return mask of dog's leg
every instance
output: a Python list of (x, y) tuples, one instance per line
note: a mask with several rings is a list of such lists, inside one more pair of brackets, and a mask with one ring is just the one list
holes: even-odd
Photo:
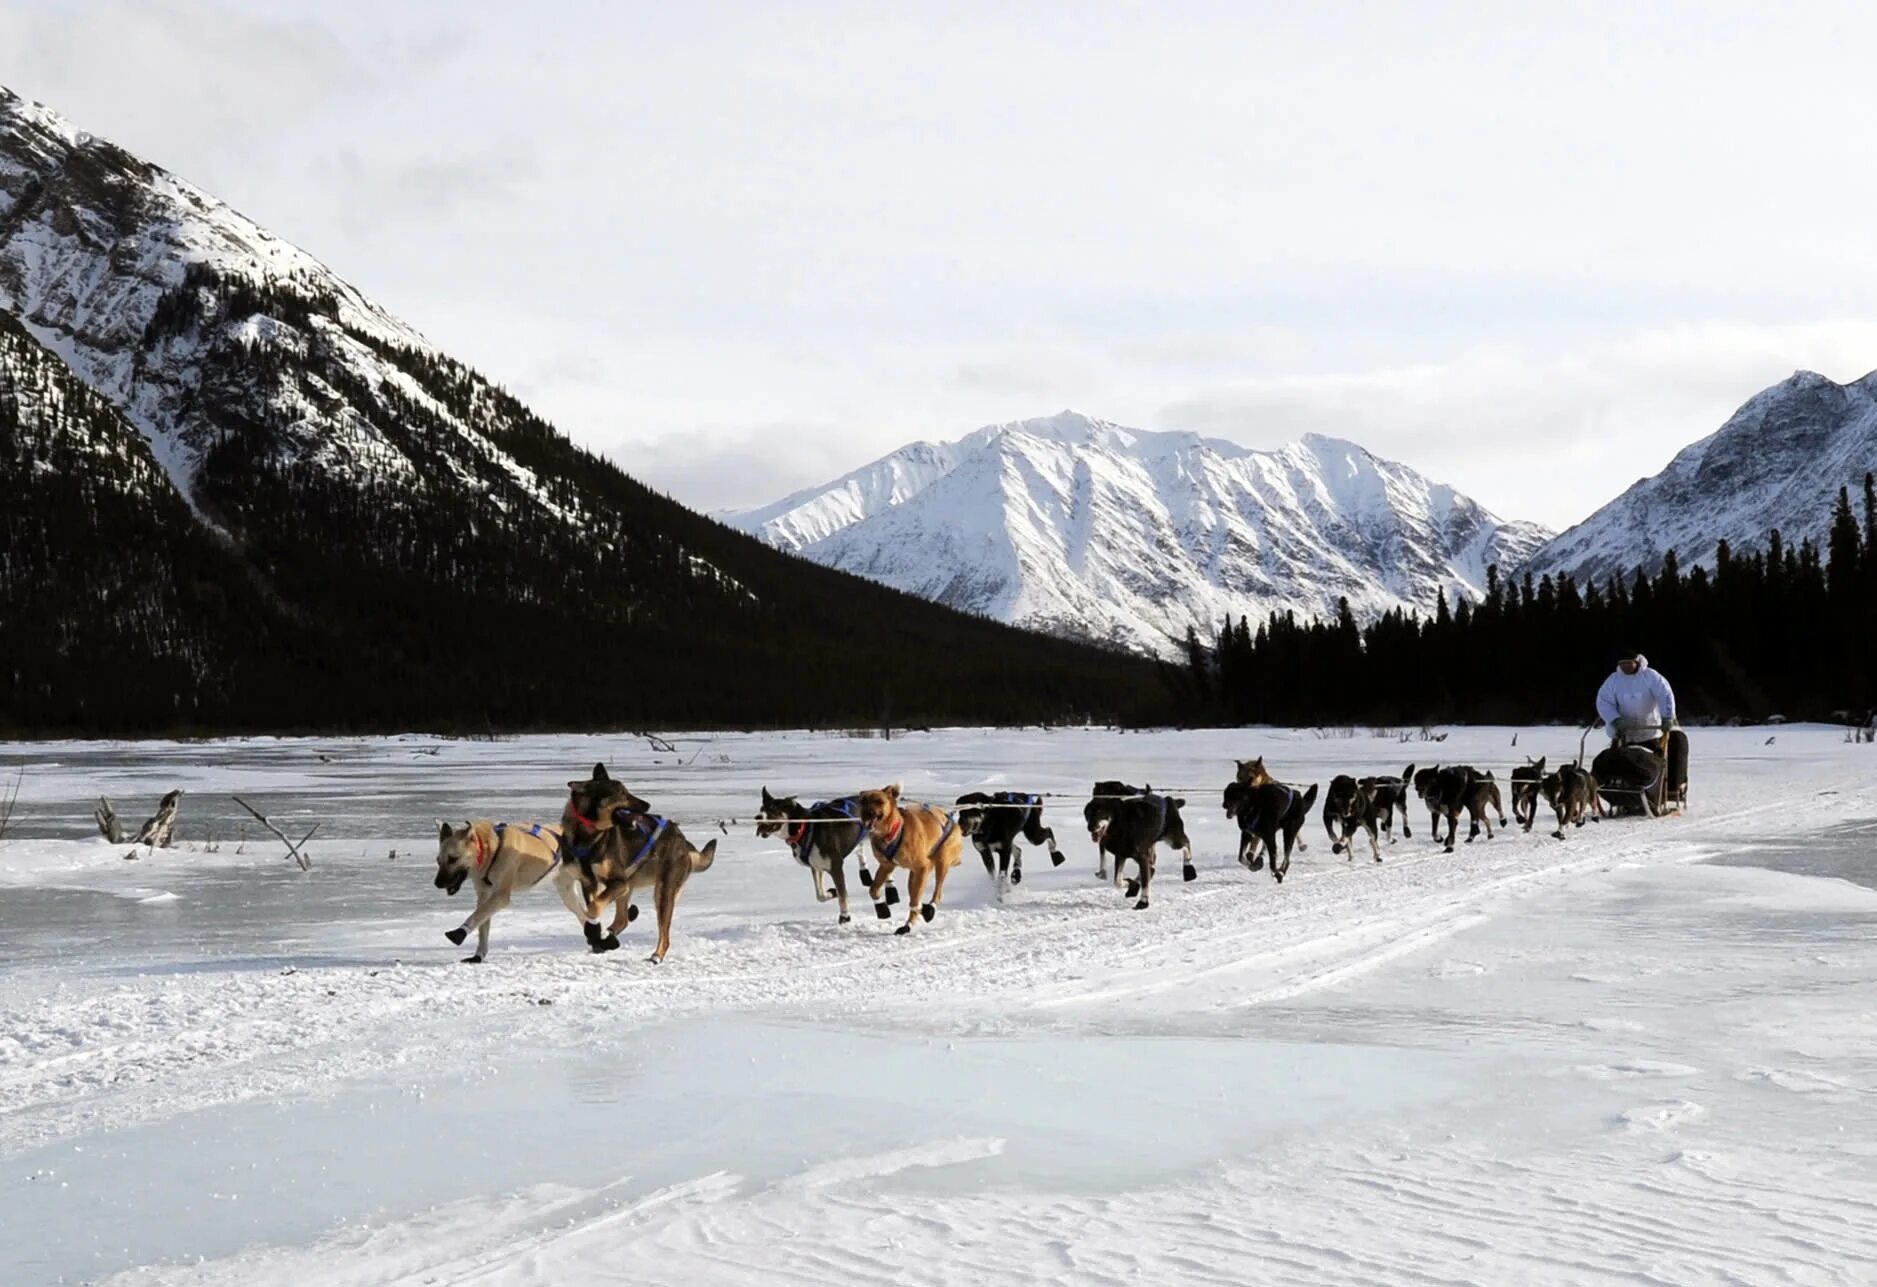
[(1134, 905), (1134, 910), (1145, 910), (1149, 905), (1151, 881), (1154, 873), (1156, 853), (1150, 845), (1145, 854), (1137, 857), (1136, 861), (1141, 873), (1138, 885), (1138, 899)]
[(845, 859), (832, 861), (831, 872), (836, 895), (839, 901), (839, 924), (850, 924), (852, 919), (849, 912), (848, 893), (845, 876)]
[(945, 861), (945, 856), (942, 851), (933, 854), (932, 861), (936, 864), (933, 893), (930, 901), (919, 908), (920, 915), (928, 922), (932, 921), (938, 908), (942, 903), (943, 893), (950, 867)]
[(1378, 863), (1382, 861), (1381, 850), (1379, 843), (1378, 830), (1375, 820), (1371, 817), (1367, 822), (1366, 827), (1371, 844), (1373, 860)]
[(883, 888), (891, 893), (890, 878), (895, 865), (891, 859), (876, 856), (876, 863), (869, 890), (870, 896), (875, 905), (877, 918), (883, 920), (890, 919), (889, 901), (882, 897)]
[(836, 896), (828, 891), (826, 887), (827, 872), (821, 867), (816, 865), (815, 857), (811, 857), (810, 868), (813, 879), (816, 901), (820, 903), (828, 901)]
[(1022, 868), (1021, 863), (1022, 849), (1012, 841), (1008, 845), (1010, 884), (1015, 885), (1020, 884), (1022, 880)]
[(1280, 859), (1277, 841), (1278, 837), (1276, 827), (1272, 826), (1267, 833), (1261, 833), (1261, 838), (1269, 854), (1270, 869), (1276, 882), (1281, 884), (1288, 869), (1291, 849), (1288, 839)]
[(475, 888), (476, 898), (476, 906), (461, 925), (445, 932), (445, 938), (454, 945), (460, 946), (465, 940), (469, 932), (476, 927), (478, 915), (482, 912), (486, 899), (483, 889), (479, 883)]
[(661, 964), (669, 950), (671, 922), (682, 886), (682, 877), (666, 877), (659, 880), (654, 888), (655, 907), (658, 924), (658, 937), (655, 949), (648, 959), (651, 964)]
[(1059, 851), (1053, 831), (1040, 823), (1040, 810), (1032, 813), (1026, 820), (1023, 834), (1032, 844), (1046, 846), (1051, 856), (1052, 866), (1060, 866), (1065, 860), (1064, 855)]
[(460, 945), (471, 928), (478, 934), (478, 945), (474, 956), (464, 959), (464, 963), (479, 963), (486, 957), (490, 934), (489, 923), (494, 914), (509, 905), (512, 894), (508, 888), (496, 890), (485, 899), (480, 899), (475, 910), (458, 930), (450, 932), (451, 941)]
[(913, 925), (920, 918), (927, 871), (926, 865), (909, 867), (908, 884), (908, 898), (909, 912), (906, 922), (894, 932), (899, 935), (909, 935), (912, 931)]
[(987, 875), (995, 880), (997, 875), (993, 851), (991, 844), (981, 837), (973, 835), (972, 842), (978, 853), (984, 866)]
[(1189, 838), (1182, 833), (1179, 839), (1182, 849), (1182, 881), (1191, 882), (1197, 879), (1197, 872), (1192, 859), (1192, 849)]

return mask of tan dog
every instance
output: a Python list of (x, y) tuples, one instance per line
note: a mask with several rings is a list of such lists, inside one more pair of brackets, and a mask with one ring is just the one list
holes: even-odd
[(463, 963), (481, 963), (487, 956), (492, 916), (508, 905), (515, 891), (527, 889), (552, 876), (557, 892), (576, 917), (585, 920), (585, 901), (579, 889), (576, 873), (560, 860), (561, 836), (557, 827), (496, 823), (485, 819), (467, 822), (459, 829), (439, 821), (438, 870), (434, 885), (453, 896), (470, 877), (475, 879), (476, 908), (460, 927), (445, 932), (448, 940), (460, 946), (472, 929), (478, 933), (477, 948)]
[(1265, 768), (1263, 760), (1259, 757), (1251, 760), (1235, 760), (1236, 768), (1235, 782), (1248, 786), (1256, 786), (1272, 783), (1274, 780)]
[[(964, 837), (947, 811), (925, 804), (900, 803), (900, 787), (896, 784), (859, 795), (859, 813), (870, 840), (877, 867), (870, 889), (879, 919), (889, 919), (889, 905), (881, 899), (895, 866), (908, 870), (908, 920), (895, 933), (909, 935), (917, 917), (931, 922), (941, 901), (947, 873), (962, 860)], [(922, 902), (926, 879), (936, 873), (931, 903)]]
[[(660, 964), (669, 951), (671, 924), (681, 889), (692, 873), (708, 870), (714, 861), (716, 842), (713, 838), (702, 851), (694, 850), (676, 825), (650, 813), (648, 805), (596, 764), (591, 779), (569, 782), (570, 797), (566, 809), (583, 838), (572, 864), (587, 902), (583, 915), (588, 943), (594, 952), (612, 951), (619, 946), (618, 933), (635, 915), (630, 896), (638, 889), (651, 889), (658, 923), (658, 941), (649, 961)], [(608, 904), (616, 904), (613, 925), (601, 936), (600, 919)]]

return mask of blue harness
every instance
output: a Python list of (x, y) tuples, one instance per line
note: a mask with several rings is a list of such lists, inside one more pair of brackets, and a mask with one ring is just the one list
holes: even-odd
[[(876, 842), (876, 850), (883, 859), (890, 860), (895, 859), (903, 843), (905, 836), (904, 816), (902, 812), (901, 827), (889, 845), (881, 845)], [(934, 847), (935, 851), (943, 846), (955, 829), (955, 819), (949, 814), (945, 814), (945, 822), (940, 836)]]
[[(668, 819), (655, 815), (638, 813), (623, 807), (614, 811), (613, 817), (616, 825), (628, 825), (628, 820), (642, 819), (646, 822), (653, 824), (650, 831), (643, 844), (630, 861), (635, 865), (645, 858), (659, 838), (669, 825)], [(640, 824), (636, 821), (631, 821), (629, 825), (637, 829)]]
[[(850, 796), (831, 801), (816, 801), (808, 810), (810, 817), (819, 812), (832, 811), (859, 824), (858, 801), (857, 797)], [(804, 826), (803, 835), (796, 853), (799, 862), (807, 864), (814, 845), (814, 833), (812, 827)], [(839, 858), (843, 859), (858, 846), (866, 829), (862, 827), (857, 830), (854, 842)]]
[(1000, 791), (993, 794), (991, 798), (995, 803), (1011, 805), (1018, 804), (1034, 807), (1041, 803), (1041, 796), (1034, 794), (1029, 794), (1006, 791)]

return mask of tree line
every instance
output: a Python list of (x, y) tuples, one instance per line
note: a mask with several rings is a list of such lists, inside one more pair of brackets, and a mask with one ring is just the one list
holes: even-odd
[(1484, 600), (1450, 602), (1443, 590), (1427, 612), (1394, 610), (1362, 628), (1343, 600), (1335, 619), (1299, 621), (1292, 613), (1274, 614), (1261, 623), (1229, 618), (1209, 644), (1189, 630), (1183, 696), (1196, 720), (1290, 724), (1585, 721), (1594, 716), (1593, 696), (1620, 648), (1639, 648), (1671, 681), (1686, 719), (1866, 719), (1877, 700), (1877, 486), (1866, 472), (1857, 506), (1850, 486), (1839, 488), (1822, 549), (1809, 538), (1792, 547), (1773, 529), (1762, 547), (1738, 551), (1721, 541), (1707, 564), (1685, 568), (1671, 550), (1656, 569), (1580, 584), (1570, 575), (1506, 578), (1490, 567)]

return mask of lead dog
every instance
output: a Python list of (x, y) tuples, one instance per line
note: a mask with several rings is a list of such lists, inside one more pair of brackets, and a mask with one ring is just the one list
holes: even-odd
[[(631, 894), (640, 889), (651, 889), (658, 922), (658, 940), (648, 961), (660, 964), (669, 951), (671, 923), (682, 888), (692, 874), (710, 869), (717, 844), (713, 838), (700, 852), (690, 845), (677, 825), (650, 812), (650, 806), (607, 775), (602, 764), (596, 764), (592, 779), (570, 782), (569, 811), (579, 812), (582, 824), (594, 835), (589, 848), (575, 856), (586, 903), (585, 929), (593, 951), (609, 951), (618, 947), (617, 931), (632, 919)], [(614, 925), (603, 937), (599, 930), (601, 914), (609, 903), (616, 906)]]
[(1139, 897), (1134, 909), (1147, 909), (1158, 843), (1182, 848), (1184, 881), (1195, 880), (1197, 873), (1192, 863), (1191, 848), (1180, 812), (1186, 800), (1154, 794), (1150, 786), (1141, 791), (1119, 781), (1098, 782), (1084, 810), (1085, 823), (1101, 857), (1101, 875), (1107, 876), (1107, 855), (1115, 857), (1114, 878), (1117, 887), (1122, 884), (1126, 862), (1135, 861), (1139, 875), (1126, 881), (1125, 897)]
[(463, 959), (463, 963), (482, 963), (487, 957), (492, 916), (507, 907), (514, 893), (531, 887), (551, 877), (559, 896), (578, 919), (585, 920), (585, 909), (575, 872), (562, 860), (560, 831), (552, 826), (497, 824), (485, 819), (466, 822), (460, 829), (439, 820), (438, 871), (433, 884), (453, 897), (472, 876), (475, 882), (476, 907), (460, 927), (444, 932), (450, 942), (460, 946), (472, 929), (478, 936), (474, 954)]
[[(756, 829), (758, 837), (767, 838), (783, 833), (792, 855), (812, 873), (817, 902), (839, 898), (839, 924), (851, 923), (845, 867), (846, 859), (858, 849), (866, 832), (860, 820), (857, 795), (803, 806), (795, 796), (776, 797), (763, 788)], [(869, 885), (873, 878), (863, 857), (857, 860), (859, 879)], [(888, 903), (898, 902), (898, 890), (889, 884), (886, 893)], [(833, 890), (828, 892), (825, 885), (831, 877)]]
[(1001, 791), (994, 793), (972, 792), (958, 797), (955, 803), (958, 828), (967, 836), (980, 855), (988, 874), (997, 880), (997, 894), (1001, 901), (1010, 885), (1022, 883), (1021, 848), (1014, 844), (1019, 835), (1038, 845), (1047, 845), (1053, 866), (1060, 866), (1064, 860), (1051, 829), (1043, 826), (1041, 797), (1031, 794)]
[[(879, 919), (889, 919), (889, 904), (881, 898), (896, 865), (908, 869), (908, 919), (895, 933), (909, 935), (916, 919), (934, 920), (948, 872), (962, 861), (963, 839), (955, 819), (944, 810), (925, 804), (901, 803), (901, 788), (895, 784), (859, 795), (860, 816), (870, 840), (875, 861), (875, 875), (870, 889)], [(922, 902), (928, 876), (935, 877), (931, 902)]]
[[(1265, 863), (1258, 853), (1260, 844), (1270, 856), (1270, 870), (1279, 884), (1288, 872), (1297, 837), (1318, 794), (1318, 787), (1313, 783), (1305, 793), (1282, 783), (1267, 782), (1253, 786), (1235, 782), (1225, 788), (1224, 804), (1239, 826), (1241, 836), (1238, 861), (1249, 870), (1259, 870)], [(1281, 830), (1284, 840), (1282, 855), (1277, 848), (1277, 836)]]

